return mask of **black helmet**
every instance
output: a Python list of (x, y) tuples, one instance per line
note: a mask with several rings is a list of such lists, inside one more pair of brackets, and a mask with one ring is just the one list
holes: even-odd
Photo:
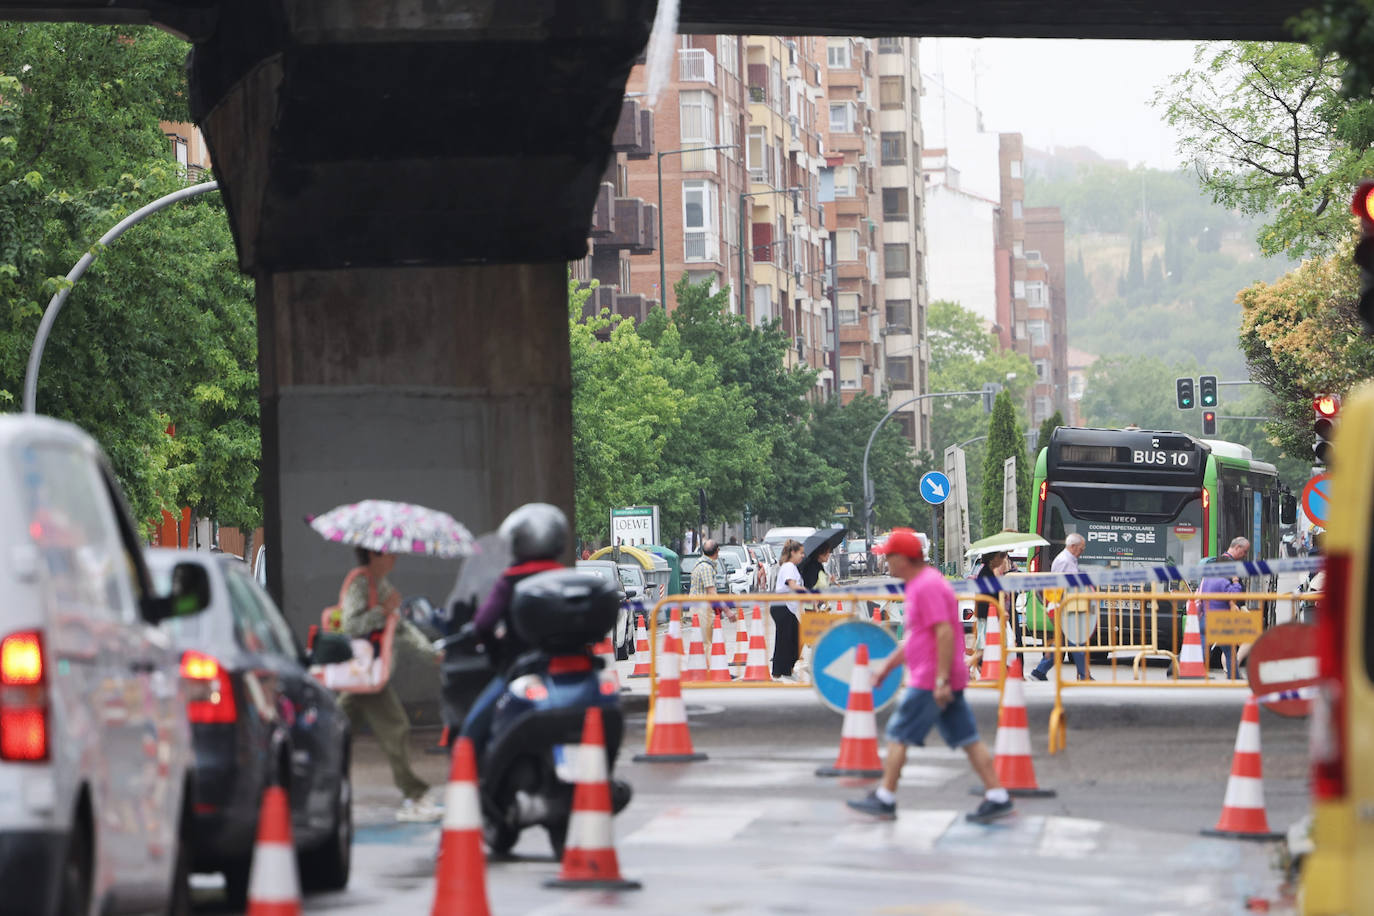
[(545, 503), (528, 503), (511, 512), (500, 526), (499, 533), (509, 545), (514, 559), (518, 562), (526, 562), (543, 559), (550, 560), (555, 559), (565, 551), (569, 538), (569, 526), (566, 516), (558, 507)]

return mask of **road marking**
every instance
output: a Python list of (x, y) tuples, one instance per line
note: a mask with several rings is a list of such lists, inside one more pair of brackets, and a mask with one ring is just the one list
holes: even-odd
[(1086, 857), (1096, 851), (1100, 843), (1105, 824), (1100, 821), (1084, 819), (1052, 816), (1046, 818), (1039, 848), (1039, 854), (1067, 858), (1079, 858)]
[(834, 843), (840, 846), (870, 850), (896, 847), (904, 851), (923, 852), (933, 851), (939, 840), (962, 813), (950, 810), (918, 810), (900, 813), (896, 821), (855, 824), (844, 829), (835, 836)]
[(655, 844), (685, 846), (718, 846), (732, 840), (765, 812), (763, 806), (737, 805), (711, 805), (707, 804), (669, 808), (626, 837), (623, 842), (627, 844)]

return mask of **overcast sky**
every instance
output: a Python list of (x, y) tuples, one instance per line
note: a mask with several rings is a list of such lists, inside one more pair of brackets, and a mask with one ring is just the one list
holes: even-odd
[(922, 39), (921, 68), (925, 74), (942, 74), (948, 87), (971, 101), (975, 99), (974, 66), (978, 71), (976, 98), (983, 112), (986, 130), (1022, 133), (1028, 145), (1044, 150), (1054, 146), (1088, 145), (1106, 157), (1167, 169), (1179, 165), (1175, 132), (1163, 122), (1160, 110), (1150, 105), (1157, 89), (1167, 83), (1170, 76), (1191, 66), (1194, 42), (1001, 39)]

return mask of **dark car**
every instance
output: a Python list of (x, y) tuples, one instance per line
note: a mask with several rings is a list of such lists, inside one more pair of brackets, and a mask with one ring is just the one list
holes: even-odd
[(147, 552), (147, 562), (157, 588), (167, 590), (174, 565), (195, 562), (205, 567), (211, 587), (208, 607), (197, 615), (172, 619), (161, 624), (181, 653), (181, 675), (186, 688), (195, 759), (192, 770), (192, 872), (223, 872), (230, 906), (244, 907), (261, 797), (266, 786), (279, 783), (288, 790), (301, 882), (308, 890), (338, 890), (348, 884), (353, 827), (349, 724), (334, 695), (308, 674), (306, 657), (283, 616), (243, 562), (228, 554), (156, 549)]

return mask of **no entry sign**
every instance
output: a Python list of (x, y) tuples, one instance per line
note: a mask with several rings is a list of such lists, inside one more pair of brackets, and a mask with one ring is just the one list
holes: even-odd
[[(1287, 623), (1269, 629), (1255, 642), (1247, 661), (1249, 684), (1255, 696), (1316, 685), (1318, 681), (1318, 660), (1316, 650), (1316, 629), (1312, 624)], [(1265, 704), (1271, 710), (1284, 716), (1304, 716), (1310, 712), (1311, 701), (1303, 699), (1277, 701)]]

